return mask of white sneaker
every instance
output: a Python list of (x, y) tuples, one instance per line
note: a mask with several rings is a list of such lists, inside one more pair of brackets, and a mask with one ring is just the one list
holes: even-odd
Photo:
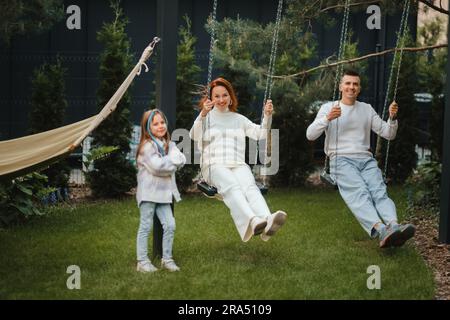
[(149, 273), (154, 272), (158, 270), (151, 262), (147, 260), (148, 261), (138, 261), (137, 266), (137, 270), (138, 272)]
[(169, 259), (165, 260), (166, 259), (161, 259), (161, 268), (164, 269), (169, 270), (167, 271), (173, 272), (180, 271), (180, 269), (175, 263), (173, 259)]
[(264, 230), (264, 231), (261, 235), (261, 239), (264, 241), (268, 241), (277, 231), (285, 222), (287, 218), (287, 214), (284, 212), (280, 210), (268, 217), (267, 221), (267, 225)]
[(268, 222), (264, 219), (256, 216), (252, 218), (250, 224), (251, 227), (253, 232), (253, 236), (260, 234), (264, 231), (264, 228), (266, 228), (267, 223)]

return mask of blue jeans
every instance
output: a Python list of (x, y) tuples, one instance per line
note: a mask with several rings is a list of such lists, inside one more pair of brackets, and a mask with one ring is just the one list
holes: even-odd
[[(386, 185), (383, 180), (382, 173), (373, 157), (355, 158), (351, 158), (338, 156), (336, 162), (336, 158), (330, 159), (330, 165), (331, 173), (336, 176), (337, 183), (341, 196), (358, 221), (367, 233), (372, 237), (378, 236), (374, 226), (378, 223), (383, 223), (388, 224), (398, 219), (394, 202), (387, 195)], [(337, 171), (334, 170), (336, 166), (337, 161)]]
[(161, 223), (163, 229), (162, 256), (163, 259), (172, 259), (172, 251), (175, 227), (175, 220), (173, 216), (170, 204), (162, 204), (143, 201), (140, 205), (140, 223), (137, 235), (137, 260), (140, 261), (150, 260), (148, 256), (148, 238), (153, 226), (153, 220), (155, 212)]

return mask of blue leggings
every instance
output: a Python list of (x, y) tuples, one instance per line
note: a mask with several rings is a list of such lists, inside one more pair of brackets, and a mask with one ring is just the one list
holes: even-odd
[(140, 209), (140, 223), (137, 235), (137, 261), (149, 261), (148, 252), (148, 238), (153, 226), (153, 220), (155, 212), (161, 223), (163, 229), (162, 252), (162, 259), (172, 259), (172, 250), (174, 238), (174, 232), (176, 227), (170, 204), (163, 204), (151, 202), (141, 202), (139, 209)]

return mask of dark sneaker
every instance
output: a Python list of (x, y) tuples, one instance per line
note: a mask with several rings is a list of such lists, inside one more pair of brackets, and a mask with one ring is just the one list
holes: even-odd
[(400, 228), (393, 228), (385, 227), (380, 231), (379, 232), (379, 237), (380, 241), (379, 246), (381, 248), (386, 248), (393, 247), (394, 243), (398, 243), (400, 241), (401, 237), (401, 233)]
[(398, 239), (392, 244), (396, 247), (399, 247), (404, 245), (404, 243), (415, 235), (416, 230), (415, 226), (411, 224), (407, 224), (403, 225), (399, 224), (392, 227), (392, 229), (394, 229), (399, 230), (401, 235), (399, 239)]

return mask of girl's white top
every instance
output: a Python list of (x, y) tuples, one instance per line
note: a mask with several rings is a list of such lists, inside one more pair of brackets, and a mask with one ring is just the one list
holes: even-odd
[[(390, 140), (394, 139), (396, 135), (398, 127), (398, 120), (393, 120), (383, 121), (370, 104), (357, 101), (353, 106), (346, 105), (341, 102), (341, 116), (329, 122), (326, 116), (337, 102), (329, 102), (322, 105), (314, 121), (307, 129), (306, 135), (308, 140), (316, 140), (325, 130), (324, 152), (331, 158), (337, 155), (342, 156), (355, 157), (359, 158), (373, 155), (370, 149), (370, 132), (372, 131), (384, 138)], [(337, 142), (336, 139), (336, 132), (337, 134)]]
[(218, 164), (228, 167), (235, 167), (245, 164), (245, 157), (246, 137), (257, 140), (266, 138), (270, 127), (271, 117), (264, 116), (262, 125), (257, 125), (241, 114), (227, 110), (221, 111), (214, 107), (205, 118), (199, 114), (190, 131), (190, 138), (198, 142), (198, 147), (201, 152), (201, 164), (202, 168), (212, 165)]
[(176, 146), (174, 142), (169, 142), (169, 150), (168, 154), (164, 156), (160, 154), (157, 147), (153, 141), (146, 141), (140, 154), (137, 159), (137, 165), (138, 169), (137, 178), (137, 191), (136, 195), (138, 207), (142, 201), (149, 201), (157, 203), (172, 203), (172, 197), (177, 201), (181, 200), (179, 192), (176, 185), (175, 176), (175, 171), (183, 166), (186, 162), (186, 158)]

